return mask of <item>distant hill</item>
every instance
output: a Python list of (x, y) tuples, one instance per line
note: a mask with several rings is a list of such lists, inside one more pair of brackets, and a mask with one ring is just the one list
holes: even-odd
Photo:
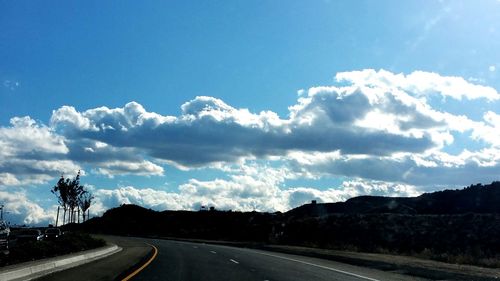
[(489, 264), (484, 261), (500, 261), (500, 194), (500, 182), (494, 182), (488, 185), (472, 185), (460, 190), (448, 190), (423, 194), (417, 197), (399, 197), (361, 196), (350, 199), (345, 202), (316, 204), (307, 204), (284, 213), (235, 212), (227, 211), (156, 211), (133, 205), (123, 205), (105, 212), (102, 217), (94, 218), (82, 224), (74, 224), (65, 228), (76, 228), (94, 233), (156, 237), (170, 237), (294, 245), (323, 248), (354, 250), (368, 252), (385, 252), (424, 256), (451, 262)]
[(488, 185), (476, 184), (462, 189), (441, 191), (423, 194), (417, 197), (399, 197), (361, 196), (352, 198), (344, 202), (328, 203), (306, 204), (284, 213), (272, 213), (217, 211), (156, 211), (139, 206), (127, 204), (106, 211), (102, 217), (90, 220), (82, 226), (91, 231), (130, 235), (153, 234), (194, 238), (207, 238), (235, 240), (246, 239), (264, 241), (268, 239), (269, 231), (284, 222), (342, 214), (346, 215), (375, 214), (424, 215), (454, 215), (471, 213), (482, 214), (500, 214), (500, 182), (494, 182)]
[(351, 214), (371, 214), (382, 213), (405, 214), (454, 214), (477, 213), (500, 213), (500, 182), (494, 182), (488, 185), (477, 184), (458, 190), (447, 190), (423, 194), (417, 197), (393, 197), (371, 196), (361, 196), (352, 198), (344, 202), (330, 203), (308, 204), (298, 207), (287, 212), (285, 215), (295, 217), (315, 217), (338, 213)]
[(81, 225), (82, 228), (90, 232), (97, 233), (104, 233), (120, 235), (137, 235), (160, 236), (237, 241), (266, 241), (276, 218), (277, 214), (253, 212), (211, 211), (156, 211), (135, 205), (129, 205), (125, 204), (119, 207), (111, 209), (105, 212), (102, 217), (94, 218)]

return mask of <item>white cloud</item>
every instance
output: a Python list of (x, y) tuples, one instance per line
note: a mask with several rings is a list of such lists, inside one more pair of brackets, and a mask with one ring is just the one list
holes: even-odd
[(473, 152), (466, 150), (456, 156), (444, 152), (436, 151), (423, 155), (402, 153), (388, 157), (368, 156), (344, 156), (336, 154), (329, 155), (296, 153), (289, 155), (289, 166), (291, 170), (303, 173), (307, 172), (318, 175), (343, 176), (379, 181), (402, 183), (410, 185), (438, 188), (444, 187), (463, 186), (473, 183), (482, 182), (486, 183), (498, 180), (500, 167), (500, 149), (488, 148)]
[[(163, 175), (162, 167), (148, 160), (143, 159), (137, 151), (131, 148), (115, 148), (104, 143), (83, 139), (70, 139), (56, 132), (50, 127), (44, 125), (28, 117), (15, 117), (10, 120), (10, 126), (0, 128), (0, 184), (7, 186), (24, 186), (45, 183), (62, 174), (73, 174), (82, 169), (81, 164), (90, 164), (100, 173), (108, 176), (133, 174), (140, 175)], [(52, 117), (63, 124), (68, 120), (75, 120), (77, 125), (90, 129), (90, 124), (85, 122), (86, 118), (80, 118), (76, 112), (68, 107), (64, 107)]]
[(0, 161), (0, 182), (3, 186), (37, 184), (43, 183), (58, 175), (65, 172), (69, 172), (73, 173), (81, 168), (73, 162), (64, 158), (69, 151), (64, 138), (54, 133), (51, 128), (39, 124), (29, 117), (15, 117), (10, 120), (11, 127), (0, 127)]
[(34, 202), (27, 197), (26, 192), (22, 190), (16, 191), (1, 189), (0, 192), (0, 202), (4, 203), (5, 218), (12, 223), (19, 223), (33, 225), (53, 223), (55, 220), (55, 208), (52, 210), (45, 210), (38, 204)]
[(158, 210), (163, 210), (167, 209), (174, 210), (180, 209), (197, 210), (202, 206), (213, 206), (219, 209), (245, 211), (285, 211), (309, 202), (314, 199), (320, 202), (332, 202), (343, 201), (355, 196), (364, 195), (407, 196), (415, 196), (420, 194), (417, 188), (411, 185), (358, 179), (346, 181), (339, 186), (335, 186), (324, 190), (320, 190), (310, 187), (294, 187), (288, 188), (280, 187), (285, 180), (297, 178), (302, 175), (294, 173), (286, 168), (273, 168), (266, 165), (259, 165), (253, 162), (231, 169), (229, 179), (216, 179), (203, 181), (195, 179), (191, 179), (179, 186), (179, 192), (173, 192), (148, 188), (140, 189), (130, 186), (113, 189), (96, 189), (96, 204), (92, 211), (98, 214), (111, 207), (115, 207), (121, 204), (136, 204)]
[(117, 161), (113, 161), (105, 162), (100, 164), (98, 170), (100, 174), (106, 175), (110, 177), (117, 175), (131, 175), (129, 174), (147, 176), (155, 175), (159, 176), (163, 175), (164, 170), (163, 167), (157, 165), (149, 161), (144, 160), (144, 161), (132, 163), (132, 162)]
[(407, 75), (401, 74), (394, 74), (384, 70), (376, 71), (372, 69), (365, 69), (367, 70), (346, 72), (339, 73), (335, 76), (337, 81), (351, 83), (355, 85), (384, 89), (391, 91), (395, 89), (399, 89), (413, 94), (417, 96), (438, 95), (445, 97), (449, 97), (460, 100), (463, 98), (470, 100), (475, 99), (485, 99), (491, 101), (500, 99), (500, 94), (494, 88), (470, 83), (461, 77), (451, 76), (440, 76), (439, 74), (431, 72), (417, 71)]
[(290, 106), (289, 119), (283, 119), (271, 111), (253, 113), (246, 109), (235, 109), (217, 98), (201, 96), (183, 104), (181, 116), (165, 116), (147, 111), (137, 102), (128, 103), (122, 108), (111, 109), (104, 107), (78, 112), (74, 108), (66, 106), (54, 111), (50, 124), (73, 143), (76, 151), (79, 144), (85, 152), (96, 152), (91, 146), (83, 147), (82, 140), (108, 144), (110, 150), (135, 149), (134, 153), (166, 161), (181, 167), (197, 167), (239, 161), (243, 158), (283, 156), (292, 151), (302, 151), (327, 153), (338, 151), (343, 154), (361, 154), (382, 156), (400, 152), (421, 153), (453, 143), (452, 131), (464, 132), (475, 128), (480, 124), (464, 116), (459, 116), (433, 109), (426, 101), (425, 96), (434, 94), (455, 98), (496, 100), (500, 96), (493, 88), (472, 84), (459, 77), (446, 77), (433, 73), (417, 71), (408, 75), (391, 73), (387, 71), (365, 70), (339, 73), (335, 76), (338, 82), (351, 84), (346, 86), (315, 87), (302, 92), (296, 105)]
[(0, 141), (3, 147), (2, 151), (2, 155), (9, 155), (23, 153), (28, 153), (32, 152), (37, 153), (55, 153), (64, 154), (68, 152), (68, 149), (65, 144), (63, 138), (54, 134), (49, 127), (37, 124), (34, 120), (29, 117), (15, 117), (10, 120), (11, 127), (0, 127)]
[[(185, 167), (204, 166), (219, 162), (236, 162), (242, 158), (282, 156), (291, 151), (330, 152), (339, 150), (344, 154), (388, 155), (397, 152), (407, 152), (420, 153), (433, 148), (440, 147), (450, 140), (446, 125), (449, 120), (460, 117), (432, 110), (425, 102), (401, 90), (388, 91), (384, 88), (360, 88), (355, 85), (350, 87), (318, 87), (309, 89), (307, 97), (300, 97), (297, 104), (290, 107), (290, 115), (288, 119), (281, 119), (276, 113), (265, 111), (256, 114), (244, 109), (236, 109), (215, 98), (207, 97), (198, 97), (182, 105), (182, 115), (177, 117), (161, 115), (145, 111), (143, 107), (133, 102), (128, 104), (123, 108), (109, 109), (103, 107), (89, 110), (71, 115), (65, 115), (66, 107), (55, 111), (51, 124), (69, 139), (75, 142), (82, 139), (98, 141), (116, 148), (133, 148), (151, 157), (172, 162)], [(386, 122), (369, 123), (375, 115), (381, 121), (384, 117)], [(64, 115), (65, 119), (57, 116)]]
[(341, 186), (324, 190), (308, 187), (299, 187), (284, 189), (269, 185), (263, 186), (259, 180), (246, 178), (246, 180), (236, 179), (228, 181), (224, 180), (203, 181), (191, 180), (182, 186), (180, 193), (170, 192), (148, 188), (140, 189), (130, 186), (113, 189), (99, 189), (95, 191), (96, 199), (95, 204), (90, 211), (95, 215), (99, 215), (107, 209), (124, 204), (135, 204), (158, 210), (197, 210), (202, 206), (213, 206), (221, 210), (250, 211), (254, 210), (271, 212), (278, 211), (286, 211), (314, 200), (321, 202), (333, 202), (344, 201), (355, 196), (366, 195), (393, 196), (418, 196), (421, 192), (413, 186), (376, 181), (353, 180), (344, 182)]
[(89, 210), (92, 215), (99, 215), (110, 208), (116, 207), (122, 204), (134, 204), (158, 210), (164, 210), (169, 209), (173, 210), (184, 209), (188, 209), (181, 197), (176, 193), (157, 190), (149, 188), (139, 189), (129, 186), (125, 187), (121, 187), (114, 189), (97, 189), (94, 191), (95, 201)]
[(95, 129), (91, 128), (89, 120), (82, 116), (76, 111), (74, 107), (68, 106), (64, 106), (55, 111), (53, 111), (50, 122), (59, 124), (60, 127), (64, 127), (65, 124), (71, 125), (83, 129)]
[(15, 185), (20, 185), (20, 181), (12, 174), (8, 173), (0, 173), (0, 185), (4, 186)]
[(488, 68), (489, 71), (491, 72), (495, 72), (496, 70), (496, 66), (494, 65), (490, 65)]
[(487, 111), (483, 116), (484, 122), (480, 123), (476, 126), (472, 132), (472, 138), (477, 140), (481, 140), (486, 142), (490, 144), (494, 147), (500, 147), (500, 115), (496, 113), (491, 111)]
[[(430, 96), (460, 100), (466, 106), (471, 101), (496, 103), (500, 96), (494, 88), (475, 84), (460, 77), (442, 76), (436, 73), (417, 71), (406, 75), (369, 69), (365, 70), (337, 73), (335, 85), (315, 87), (300, 91), (296, 103), (290, 106), (287, 117), (281, 117), (271, 111), (253, 112), (244, 108), (235, 108), (214, 97), (201, 96), (182, 104), (180, 116), (169, 116), (147, 111), (141, 104), (131, 102), (120, 108), (102, 107), (80, 111), (68, 105), (53, 111), (49, 127), (28, 117), (13, 117), (9, 126), (0, 128), (0, 185), (17, 186), (47, 182), (63, 172), (71, 174), (85, 166), (90, 166), (92, 171), (110, 177), (121, 175), (163, 176), (166, 163), (185, 170), (195, 168), (213, 168), (225, 173), (225, 177), (211, 180), (190, 179), (180, 186), (178, 192), (124, 187), (112, 190), (96, 189), (96, 211), (120, 202), (142, 204), (160, 209), (195, 209), (200, 205), (213, 205), (219, 208), (243, 210), (284, 210), (313, 198), (322, 201), (336, 201), (363, 194), (405, 195), (418, 193), (422, 188), (432, 186), (463, 186), (471, 183), (497, 180), (500, 167), (500, 115), (492, 110), (484, 112), (482, 120), (447, 112), (443, 103), (438, 110)], [(338, 187), (322, 190), (306, 187), (283, 188), (282, 184), (288, 179), (303, 177), (314, 179), (339, 176), (353, 179)], [(454, 152), (456, 139), (461, 142), (460, 153), (446, 153), (448, 147)], [(269, 165), (248, 165), (249, 161), (269, 161)]]
[[(74, 108), (64, 107), (54, 111), (50, 126), (65, 137), (70, 148), (69, 158), (100, 165), (97, 171), (110, 176), (122, 172), (128, 172), (143, 175), (159, 175), (164, 173), (158, 163), (168, 163), (183, 169), (198, 167), (215, 167), (225, 163), (240, 163), (246, 159), (291, 159), (296, 171), (312, 177), (322, 173), (415, 184), (442, 183), (450, 172), (450, 183), (464, 178), (455, 175), (467, 167), (477, 164), (478, 177), (484, 174), (489, 180), (490, 172), (482, 165), (469, 159), (452, 169), (443, 162), (434, 160), (443, 148), (454, 145), (455, 135), (471, 136), (471, 141), (485, 141), (495, 146), (499, 140), (496, 113), (487, 111), (483, 121), (474, 121), (464, 115), (457, 115), (437, 109), (428, 103), (427, 96), (436, 95), (461, 100), (481, 99), (485, 101), (496, 101), (500, 96), (496, 90), (490, 87), (473, 84), (460, 77), (441, 76), (436, 73), (417, 71), (407, 75), (369, 69), (360, 71), (343, 72), (336, 75), (338, 85), (315, 87), (302, 91), (296, 104), (289, 107), (288, 118), (282, 118), (270, 111), (253, 113), (246, 109), (237, 109), (216, 98), (201, 96), (183, 104), (181, 116), (164, 116), (148, 111), (136, 102), (127, 103), (123, 108), (111, 109), (104, 107), (78, 112)], [(301, 155), (302, 160), (294, 156)]]

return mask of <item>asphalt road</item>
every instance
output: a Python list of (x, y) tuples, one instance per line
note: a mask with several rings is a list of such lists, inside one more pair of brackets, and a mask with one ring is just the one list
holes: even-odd
[(36, 281), (65, 281), (69, 280), (74, 281), (102, 281), (115, 280), (120, 276), (122, 272), (126, 271), (132, 268), (144, 258), (151, 251), (151, 247), (143, 242), (142, 240), (133, 238), (112, 236), (98, 236), (109, 242), (117, 245), (123, 248), (123, 250), (105, 258), (88, 263), (83, 265), (58, 272), (36, 279)]
[(170, 281), (258, 281), (297, 281), (328, 280), (357, 281), (378, 280), (382, 281), (403, 280), (425, 280), (399, 274), (364, 268), (321, 259), (257, 250), (216, 245), (162, 240), (143, 239), (145, 241), (157, 247), (158, 254), (151, 264), (131, 280), (146, 280), (151, 281), (155, 280)]

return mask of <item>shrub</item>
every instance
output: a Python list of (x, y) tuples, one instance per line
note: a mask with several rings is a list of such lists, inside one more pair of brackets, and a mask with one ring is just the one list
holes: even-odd
[(96, 239), (85, 233), (71, 232), (73, 233), (67, 233), (56, 240), (50, 241), (29, 242), (17, 245), (10, 249), (10, 253), (6, 256), (2, 257), (0, 261), (0, 266), (28, 261), (52, 257), (76, 252), (100, 247), (105, 245), (105, 241), (101, 239)]

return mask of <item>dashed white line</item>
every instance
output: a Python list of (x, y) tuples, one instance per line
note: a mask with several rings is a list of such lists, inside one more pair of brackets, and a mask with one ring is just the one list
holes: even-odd
[(230, 261), (236, 264), (239, 264), (239, 262), (233, 259), (230, 259)]
[(209, 251), (213, 254), (216, 254), (218, 252), (213, 251)]
[(193, 246), (194, 250), (195, 249), (199, 248), (197, 246)]
[(319, 265), (295, 259), (280, 256), (259, 252), (254, 251), (254, 253), (282, 259), (300, 263), (320, 268), (336, 272), (366, 280), (373, 281), (380, 281), (380, 280), (364, 276), (349, 272), (332, 268), (330, 267)]

